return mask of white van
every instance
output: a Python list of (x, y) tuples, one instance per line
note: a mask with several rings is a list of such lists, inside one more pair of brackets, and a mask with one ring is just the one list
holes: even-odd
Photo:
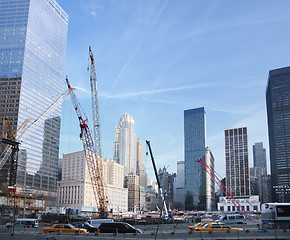
[(246, 222), (246, 220), (244, 216), (240, 214), (231, 214), (229, 215), (223, 215), (218, 219), (214, 222), (220, 222), (228, 224), (245, 224)]
[(30, 227), (34, 228), (38, 228), (39, 224), (38, 219), (28, 218), (21, 218), (23, 219), (18, 219), (17, 218), (16, 223), (15, 225), (17, 226)]
[(99, 227), (101, 224), (102, 223), (114, 222), (113, 219), (90, 219), (92, 220), (87, 220), (87, 224), (88, 223), (97, 228), (99, 228)]

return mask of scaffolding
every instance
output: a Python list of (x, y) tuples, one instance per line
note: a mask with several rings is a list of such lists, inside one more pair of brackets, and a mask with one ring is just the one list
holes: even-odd
[(45, 204), (45, 200), (43, 198), (37, 197), (36, 197), (32, 194), (15, 193), (11, 192), (6, 195), (0, 195), (0, 203), (1, 215), (10, 215), (13, 213), (14, 209), (14, 198), (15, 200), (15, 208), (16, 212), (15, 214), (19, 216), (28, 216), (32, 214), (34, 212), (42, 212), (46, 210)]

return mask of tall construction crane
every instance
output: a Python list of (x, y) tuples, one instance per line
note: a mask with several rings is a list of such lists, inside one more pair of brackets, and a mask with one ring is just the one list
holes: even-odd
[[(28, 124), (29, 119), (26, 119), (24, 123), (22, 125), (16, 132), (16, 137), (14, 134), (14, 140), (20, 144), (24, 139), (25, 139), (41, 125), (49, 116), (51, 114), (55, 111), (69, 94), (70, 94), (71, 90), (70, 89), (60, 95), (45, 111), (28, 126), (26, 128), (27, 122)], [(7, 161), (12, 152), (12, 145), (8, 143), (1, 155), (0, 162), (0, 171), (4, 165)], [(8, 122), (5, 122), (6, 126), (8, 124), (9, 126)]]
[(97, 79), (96, 75), (94, 57), (91, 48), (91, 46), (89, 46), (89, 54), (91, 62), (90, 69), (90, 74), (91, 94), (92, 106), (93, 120), (94, 140), (96, 150), (96, 154), (100, 157), (102, 157), (101, 144), (100, 122), (99, 115), (98, 93), (97, 88)]
[(82, 113), (80, 104), (77, 99), (69, 82), (68, 78), (66, 78), (67, 84), (69, 89), (72, 90), (70, 94), (71, 99), (78, 118), (81, 130), (80, 136), (82, 141), (87, 164), (89, 173), (96, 202), (99, 203), (100, 209), (99, 217), (102, 218), (106, 217), (107, 207), (107, 203), (105, 198), (103, 181), (101, 168), (101, 164), (95, 148), (91, 132), (87, 123), (87, 119), (84, 113)]
[(165, 200), (165, 196), (159, 180), (157, 171), (153, 155), (150, 144), (150, 143), (151, 142), (146, 140), (146, 143), (149, 149), (150, 155), (152, 162), (153, 167), (156, 179), (158, 187), (159, 193), (161, 196), (163, 207), (162, 206), (162, 211), (164, 211), (164, 214), (162, 216), (164, 221), (169, 221), (173, 219), (169, 216)]
[[(4, 128), (3, 135), (1, 141), (2, 142), (8, 146), (11, 152), (10, 171), (9, 182), (9, 186), (15, 189), (14, 187), (16, 186), (16, 178), (17, 166), (18, 156), (19, 146), (20, 142), (18, 141), (17, 140), (8, 117), (6, 115), (5, 117)], [(9, 135), (8, 133), (8, 129), (10, 133)]]
[(220, 188), (226, 195), (230, 200), (236, 208), (247, 220), (252, 221), (253, 221), (252, 217), (248, 214), (240, 204), (234, 197), (226, 187), (216, 175), (214, 171), (206, 164), (202, 158), (200, 158), (195, 162), (199, 162), (209, 175), (216, 183)]

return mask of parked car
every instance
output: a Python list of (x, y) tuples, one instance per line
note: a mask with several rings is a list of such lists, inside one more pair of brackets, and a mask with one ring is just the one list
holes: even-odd
[(87, 229), (77, 228), (70, 224), (56, 224), (51, 227), (42, 229), (42, 233), (60, 232), (69, 233), (86, 233), (89, 231), (85, 230)]
[(83, 223), (77, 222), (79, 223), (72, 223), (72, 226), (73, 224), (76, 228), (80, 228), (85, 229), (89, 232), (92, 233), (94, 233), (98, 231), (98, 228), (93, 226), (90, 224), (86, 222), (87, 223)]
[(215, 222), (219, 222), (229, 224), (246, 224), (246, 220), (244, 216), (240, 214), (229, 214), (227, 215), (223, 215), (219, 217), (220, 218), (215, 221)]
[(240, 228), (233, 228), (227, 225), (228, 224), (221, 223), (217, 223), (214, 222), (210, 223), (206, 223), (202, 226), (200, 227), (196, 227), (194, 231), (243, 231), (246, 229)]
[(111, 222), (107, 223), (102, 223), (99, 228), (99, 232), (102, 233), (142, 233), (144, 232), (140, 229), (136, 228), (131, 225), (127, 223), (121, 222)]

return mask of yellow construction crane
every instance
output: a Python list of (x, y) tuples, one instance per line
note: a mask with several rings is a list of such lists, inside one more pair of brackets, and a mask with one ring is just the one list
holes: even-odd
[[(11, 152), (12, 152), (11, 157), (9, 184), (9, 186), (13, 187), (14, 188), (16, 184), (16, 180), (17, 166), (18, 156), (19, 146), (20, 142), (16, 140), (16, 137), (14, 133), (13, 129), (9, 120), (8, 116), (5, 116), (4, 122), (4, 126), (3, 135), (1, 141), (2, 142), (8, 146), (10, 146)], [(8, 132), (10, 132), (10, 135), (8, 135)]]

